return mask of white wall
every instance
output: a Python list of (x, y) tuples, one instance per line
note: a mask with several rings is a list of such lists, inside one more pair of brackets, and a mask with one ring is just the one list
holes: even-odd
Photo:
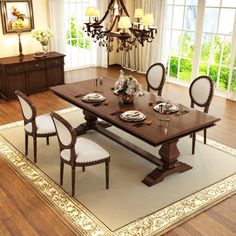
[[(18, 37), (16, 33), (11, 33), (3, 34), (2, 27), (2, 23), (0, 18), (0, 55), (1, 59), (3, 57), (14, 56), (19, 54), (18, 47)], [(33, 5), (33, 9), (35, 28), (41, 28), (48, 27), (48, 19), (47, 0), (34, 0), (32, 1)], [(30, 32), (23, 32), (21, 36), (22, 47), (23, 49), (23, 54), (26, 54), (33, 53), (42, 49), (41, 45), (38, 41), (31, 37), (31, 36)]]

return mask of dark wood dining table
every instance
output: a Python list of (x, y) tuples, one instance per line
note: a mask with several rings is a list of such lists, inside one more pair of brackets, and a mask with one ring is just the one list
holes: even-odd
[[(177, 144), (180, 139), (193, 133), (214, 126), (220, 119), (192, 108), (186, 106), (173, 101), (168, 101), (178, 107), (182, 112), (166, 114), (160, 114), (153, 109), (154, 105), (161, 101), (167, 101), (165, 98), (157, 96), (156, 94), (144, 91), (144, 95), (136, 98), (133, 104), (123, 104), (118, 96), (114, 94), (114, 85), (116, 80), (112, 78), (103, 78), (102, 82), (99, 86), (95, 86), (95, 79), (55, 86), (50, 88), (55, 94), (83, 110), (85, 123), (79, 125), (77, 129), (78, 136), (85, 133), (89, 130), (93, 129), (132, 151), (154, 164), (156, 166), (154, 170), (145, 177), (142, 182), (149, 186), (151, 186), (161, 181), (167, 176), (176, 172), (184, 172), (192, 168), (191, 166), (178, 160), (180, 153), (178, 149)], [(155, 147), (161, 145), (159, 151), (159, 155), (154, 155), (141, 148), (128, 140), (127, 140), (106, 128), (112, 125)], [(121, 113), (129, 110), (136, 110), (145, 114), (147, 120), (151, 121), (146, 123), (140, 121), (140, 125), (137, 125), (138, 122), (129, 122), (125, 121), (120, 118)], [(106, 97), (105, 101), (98, 103), (90, 103), (82, 100), (83, 96), (93, 91), (97, 91)]]

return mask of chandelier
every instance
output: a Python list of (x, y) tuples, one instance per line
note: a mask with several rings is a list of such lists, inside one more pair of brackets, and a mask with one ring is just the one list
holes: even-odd
[(127, 51), (132, 50), (133, 47), (137, 47), (138, 43), (144, 46), (144, 42), (152, 42), (155, 37), (155, 34), (157, 34), (157, 27), (153, 26), (154, 21), (153, 14), (148, 14), (144, 15), (143, 9), (135, 9), (134, 19), (135, 17), (138, 21), (131, 23), (130, 17), (123, 0), (111, 0), (105, 13), (103, 17), (99, 19), (100, 15), (99, 10), (93, 7), (88, 7), (85, 14), (88, 18), (88, 22), (84, 23), (83, 29), (87, 34), (90, 37), (95, 41), (93, 42), (98, 42), (99, 46), (106, 47), (110, 53), (113, 49), (113, 42), (115, 37), (117, 40), (117, 52), (122, 51)]

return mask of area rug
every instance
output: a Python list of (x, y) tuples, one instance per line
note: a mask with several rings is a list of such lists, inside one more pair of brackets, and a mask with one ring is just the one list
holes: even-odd
[[(85, 136), (103, 146), (111, 154), (110, 177), (110, 190), (105, 190), (105, 173), (103, 164), (86, 168), (85, 172), (78, 168), (76, 172), (76, 193), (74, 198), (70, 197), (71, 189), (70, 168), (65, 167), (64, 182), (62, 188), (58, 186), (59, 176), (59, 149), (56, 137), (51, 138), (49, 147), (44, 139), (39, 140), (38, 157), (38, 165), (32, 164), (32, 143), (29, 144), (29, 154), (28, 159), (24, 157), (24, 135), (21, 121), (0, 127), (0, 154), (15, 170), (23, 176), (28, 183), (76, 229), (79, 234), (86, 235), (118, 235), (122, 236), (129, 235), (160, 235), (222, 200), (234, 193), (236, 189), (236, 150), (208, 139), (208, 145), (202, 144), (201, 136), (197, 136), (196, 154), (191, 156), (191, 141), (189, 136), (179, 141), (178, 145), (181, 155), (178, 159), (191, 165), (193, 169), (181, 174), (177, 173), (165, 178), (163, 182), (151, 187), (147, 187), (141, 181), (155, 166), (100, 134), (94, 131), (89, 131)], [(158, 153), (159, 147), (155, 148), (114, 127), (110, 127), (112, 131), (154, 154)], [(75, 126), (84, 121), (81, 110), (76, 108), (72, 108), (59, 112)]]

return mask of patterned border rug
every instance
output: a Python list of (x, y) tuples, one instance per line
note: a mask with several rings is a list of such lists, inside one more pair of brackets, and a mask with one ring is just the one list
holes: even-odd
[[(86, 235), (94, 235), (98, 236), (103, 235), (129, 236), (146, 235), (160, 235), (173, 228), (194, 216), (218, 203), (236, 192), (236, 173), (218, 182), (164, 208), (153, 213), (128, 224), (114, 231), (112, 231), (85, 207), (74, 198), (71, 197), (49, 177), (28, 159), (0, 134), (0, 154), (5, 161), (18, 173), (23, 176), (23, 177), (36, 192), (45, 199), (47, 203), (51, 206), (63, 217), (68, 221), (79, 234)], [(216, 142), (212, 140), (208, 140), (208, 145), (232, 155), (236, 157), (236, 149), (231, 148)], [(0, 132), (6, 129), (19, 126), (24, 123), (21, 121), (1, 126), (0, 127)], [(71, 108), (58, 112), (62, 114), (77, 110), (77, 108)], [(202, 142), (202, 136), (197, 136), (197, 141)]]

